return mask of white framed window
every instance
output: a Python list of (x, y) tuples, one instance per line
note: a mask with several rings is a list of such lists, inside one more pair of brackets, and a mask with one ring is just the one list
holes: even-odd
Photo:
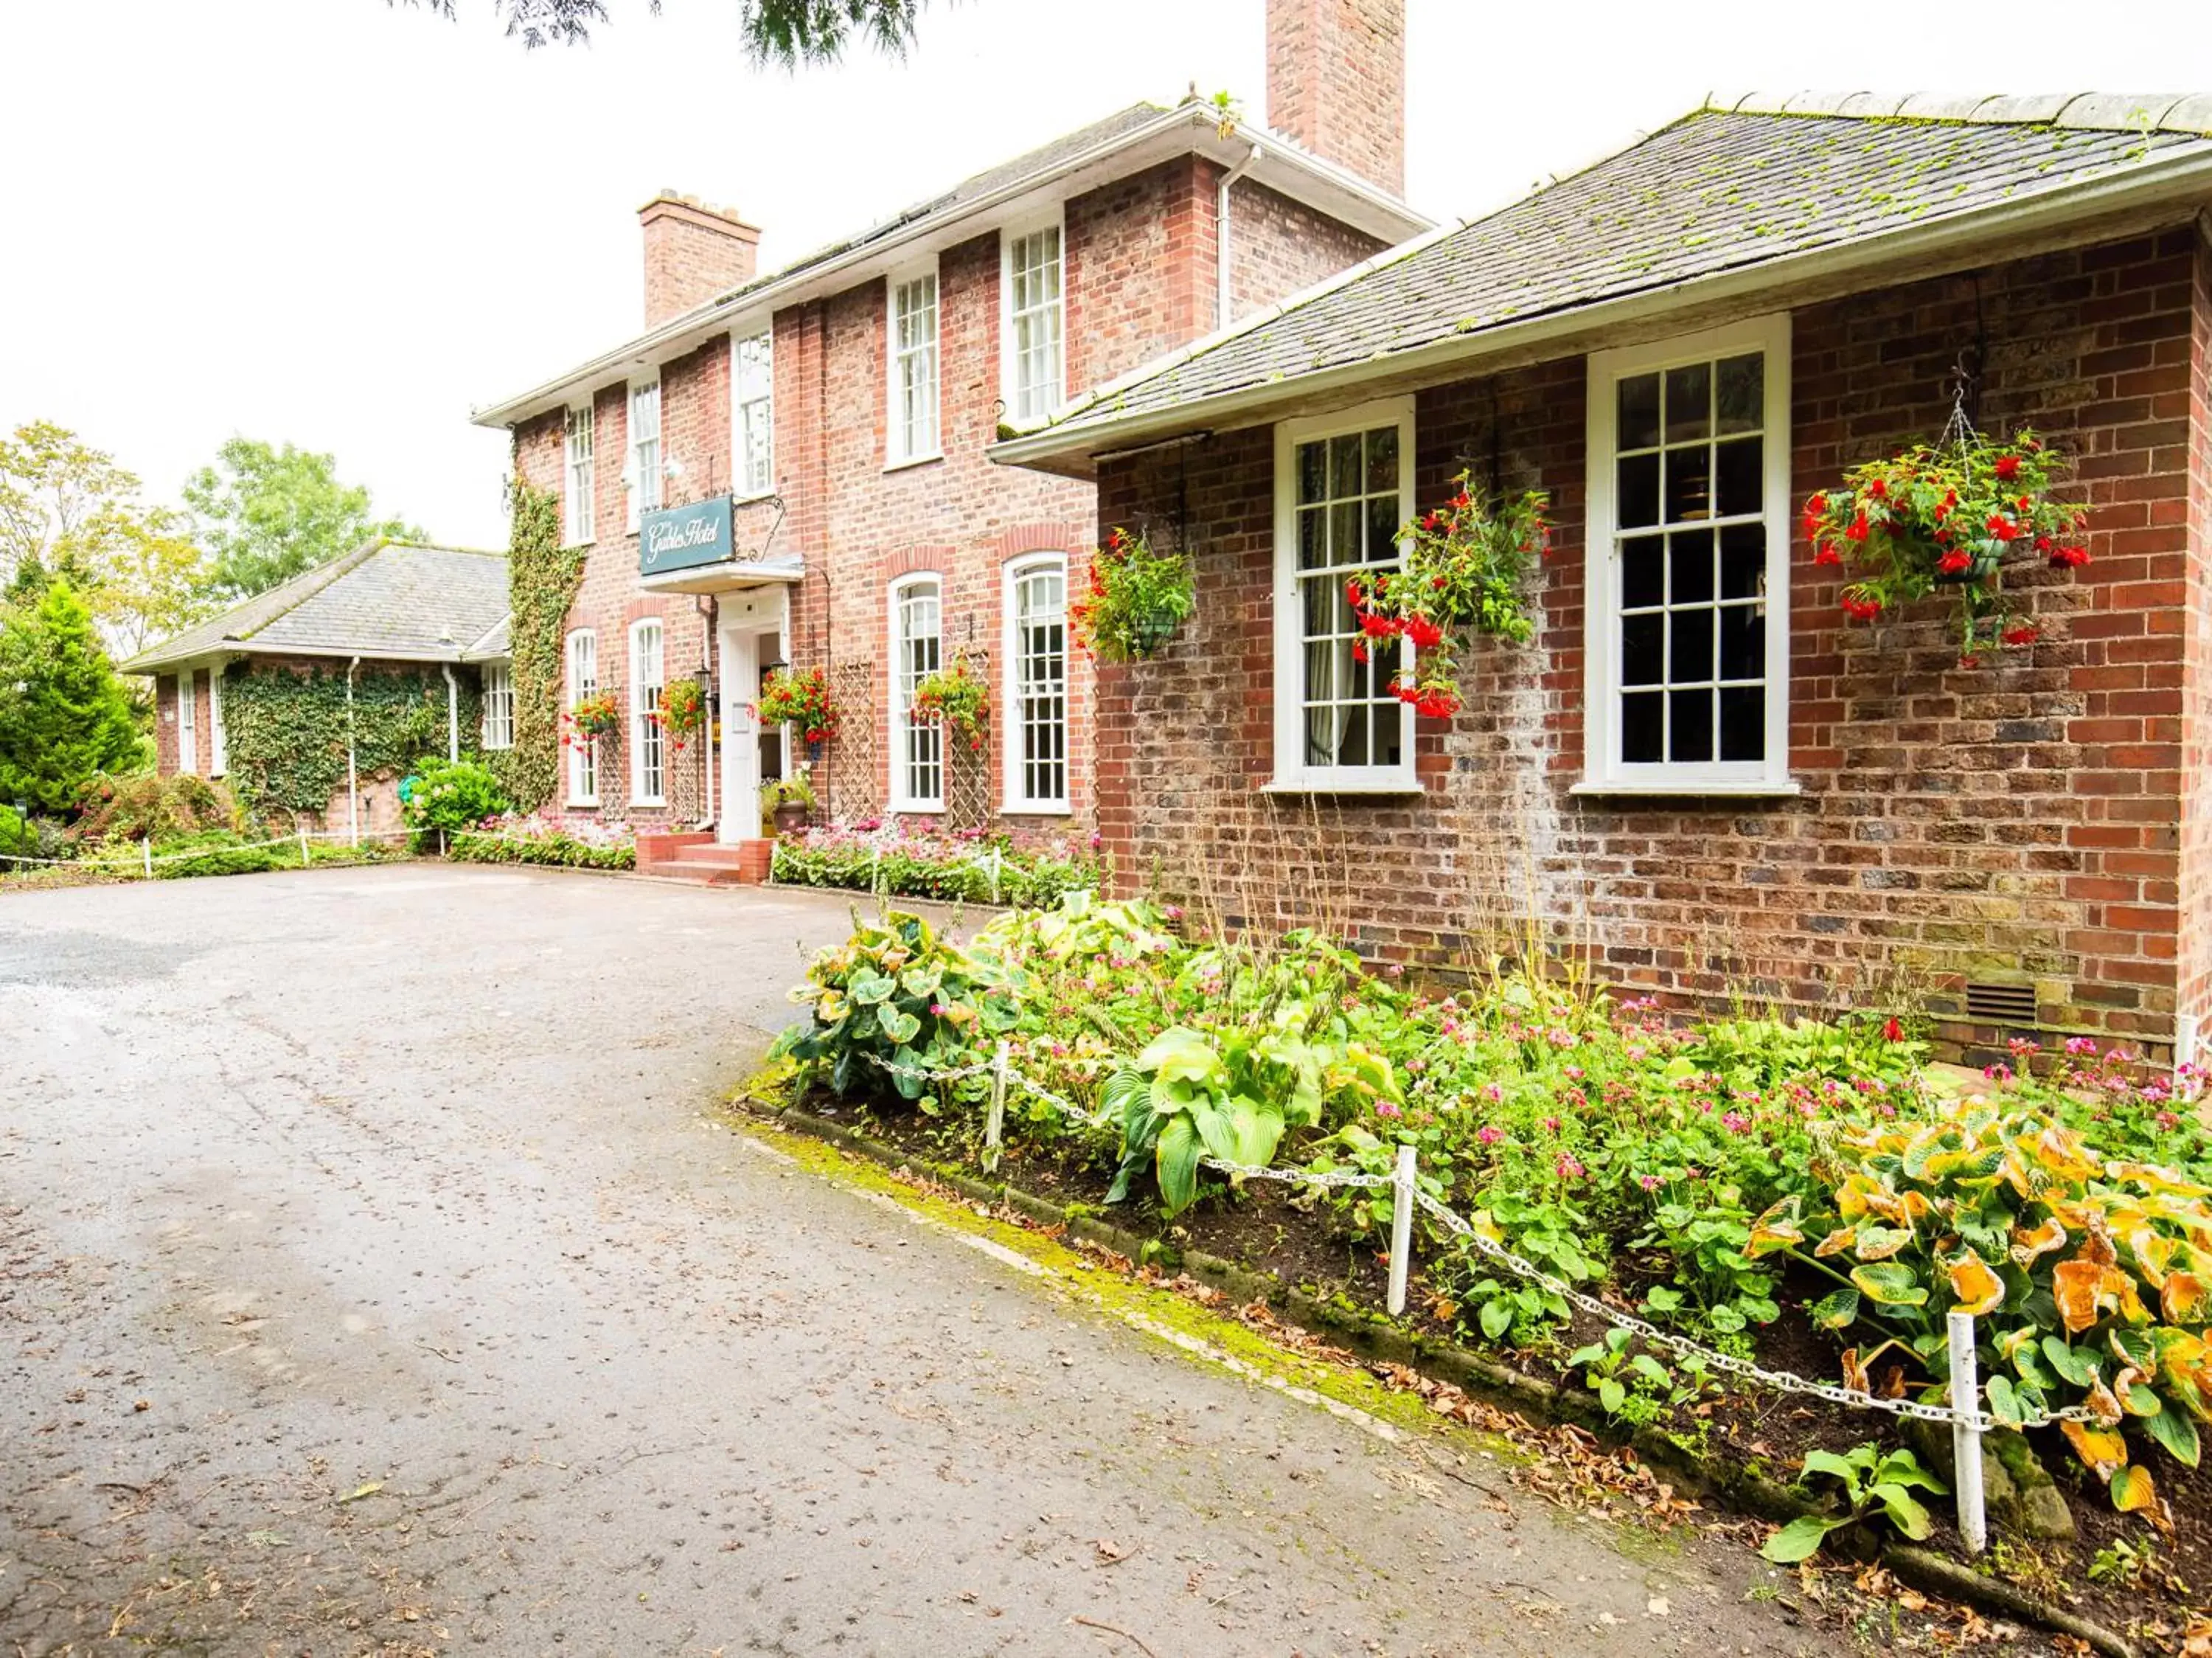
[(1275, 788), (1325, 792), (1409, 792), (1415, 789), (1413, 709), (1390, 694), (1390, 682), (1413, 662), (1413, 646), (1396, 640), (1366, 648), (1347, 595), (1346, 584), (1397, 567), (1403, 552), (1397, 535), (1413, 511), (1413, 405), (1398, 398), (1276, 428)]
[(630, 672), (631, 795), (634, 805), (658, 806), (665, 803), (665, 732), (653, 715), (658, 710), (665, 682), (662, 623), (656, 619), (642, 619), (632, 624), (629, 637)]
[(765, 330), (755, 335), (733, 338), (732, 369), (733, 424), (732, 444), (734, 483), (739, 496), (762, 496), (773, 492), (773, 358), (771, 333)]
[(177, 675), (177, 771), (180, 774), (196, 774), (198, 769), (198, 755), (196, 671), (187, 670)]
[(564, 518), (567, 546), (591, 545), (595, 536), (595, 471), (593, 450), (593, 411), (588, 404), (566, 411), (564, 434)]
[(513, 747), (514, 704), (511, 665), (504, 662), (484, 663), (482, 671), (483, 704), (482, 745), (486, 750), (502, 750)]
[(1585, 756), (1584, 791), (1765, 792), (1787, 789), (1790, 318), (1783, 314), (1589, 357)]
[(1068, 699), (1066, 669), (1066, 559), (1061, 553), (1029, 555), (1008, 565), (1005, 571), (1004, 654), (1006, 667), (1003, 704), (1011, 716), (1004, 742), (1006, 759), (1005, 798), (1007, 810), (1061, 812), (1068, 810)]
[(1003, 329), (1004, 397), (1012, 419), (1022, 422), (1048, 416), (1065, 400), (1063, 232), (1056, 222), (1004, 240), (1001, 281)]
[(664, 502), (660, 385), (658, 381), (631, 386), (629, 393), (629, 447), (627, 529), (637, 532), (643, 512), (658, 510)]
[(941, 584), (935, 574), (909, 576), (893, 584), (889, 592), (891, 671), (889, 746), (892, 768), (891, 791), (895, 810), (937, 811), (944, 807), (943, 726), (935, 722), (917, 722), (912, 718), (914, 693), (922, 680), (938, 670), (941, 662)]
[(894, 466), (933, 458), (939, 454), (939, 297), (937, 270), (933, 267), (889, 283), (886, 466)]
[(222, 686), (224, 665), (219, 661), (210, 666), (208, 675), (210, 716), (210, 776), (221, 778), (227, 775), (227, 735), (223, 711)]
[[(568, 706), (572, 709), (599, 690), (595, 631), (586, 629), (572, 631), (568, 637), (566, 648)], [(573, 806), (595, 806), (599, 803), (596, 744), (571, 745), (568, 751), (568, 803)]]

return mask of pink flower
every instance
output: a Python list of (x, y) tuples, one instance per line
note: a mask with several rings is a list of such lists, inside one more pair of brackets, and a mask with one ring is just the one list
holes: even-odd
[(1751, 1125), (1749, 1119), (1738, 1112), (1729, 1111), (1723, 1115), (1721, 1121), (1723, 1127), (1732, 1133), (1741, 1134), (1747, 1131)]
[(2064, 1051), (2070, 1056), (2094, 1056), (2098, 1051), (2098, 1044), (2094, 1039), (2082, 1036), (2068, 1039), (2064, 1045)]
[(1547, 1131), (1556, 1133), (1559, 1131), (1561, 1125), (1560, 1119), (1556, 1116), (1548, 1116), (1543, 1119), (1543, 1125)]
[(1658, 1176), (1648, 1173), (1638, 1176), (1638, 1185), (1647, 1192), (1658, 1189), (1662, 1183)]
[(1494, 1104), (1503, 1102), (1504, 1091), (1501, 1084), (1495, 1081), (1484, 1085), (1480, 1091), (1484, 1097)]
[(1503, 1131), (1492, 1125), (1486, 1125), (1478, 1131), (1478, 1139), (1484, 1146), (1495, 1144), (1505, 1138)]
[(1562, 1152), (1559, 1156), (1556, 1164), (1557, 1174), (1563, 1179), (1574, 1179), (1583, 1177), (1587, 1172), (1583, 1165), (1571, 1154)]
[(1385, 1100), (1377, 1102), (1375, 1109), (1376, 1116), (1388, 1119), (1397, 1119), (1403, 1116), (1402, 1109), (1394, 1101)]

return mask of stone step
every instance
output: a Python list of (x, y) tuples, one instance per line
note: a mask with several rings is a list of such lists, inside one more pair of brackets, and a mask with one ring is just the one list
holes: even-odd
[(693, 881), (707, 884), (763, 884), (769, 878), (774, 844), (767, 839), (757, 839), (730, 844), (707, 843), (680, 846), (654, 863), (653, 873), (672, 878)]

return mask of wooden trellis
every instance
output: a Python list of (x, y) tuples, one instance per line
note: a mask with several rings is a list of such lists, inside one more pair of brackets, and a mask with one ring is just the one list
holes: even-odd
[(838, 738), (827, 745), (816, 782), (818, 795), (826, 783), (827, 797), (817, 801), (817, 813), (824, 812), (834, 820), (848, 823), (878, 815), (881, 802), (877, 743), (881, 721), (875, 700), (876, 672), (872, 661), (838, 661), (829, 673), (832, 698), (842, 716)]

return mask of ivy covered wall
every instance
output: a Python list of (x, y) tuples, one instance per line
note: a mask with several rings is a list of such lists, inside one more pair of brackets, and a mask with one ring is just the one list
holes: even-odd
[[(349, 728), (361, 779), (399, 773), (424, 756), (445, 756), (448, 745), (448, 686), (439, 665), (363, 664), (355, 674), (349, 724), (344, 662), (311, 661), (302, 664), (252, 660), (230, 665), (223, 675), (222, 692), (228, 782), (243, 806), (259, 814), (323, 812), (347, 784)], [(482, 697), (477, 669), (455, 665), (462, 753), (475, 756), (481, 731)]]
[(553, 796), (560, 775), (560, 731), (568, 616), (582, 579), (586, 549), (562, 546), (560, 501), (556, 492), (535, 488), (518, 475), (511, 484), (509, 570), (512, 637), (511, 674), (514, 704), (513, 747), (485, 757), (512, 801), (522, 810), (535, 810)]

